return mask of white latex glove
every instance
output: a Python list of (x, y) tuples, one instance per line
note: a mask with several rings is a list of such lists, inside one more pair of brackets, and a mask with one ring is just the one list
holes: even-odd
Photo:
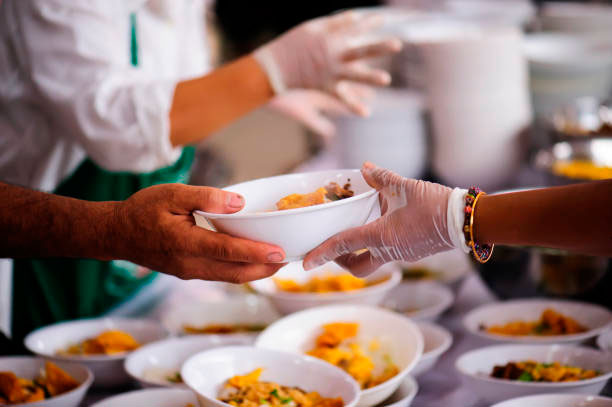
[(266, 73), (275, 92), (279, 95), (288, 89), (303, 88), (323, 90), (337, 97), (357, 113), (364, 116), (368, 114), (367, 107), (358, 99), (354, 85), (356, 83), (381, 86), (388, 85), (391, 79), (386, 71), (369, 67), (361, 61), (367, 58), (376, 57), (396, 52), (401, 49), (401, 40), (392, 37), (374, 38), (371, 33), (383, 22), (381, 16), (347, 11), (334, 16), (318, 18), (304, 23), (296, 27), (255, 51), (254, 55)]
[[(388, 170), (377, 167), (370, 163), (365, 163), (361, 171), (369, 185), (378, 190), (381, 207), (381, 217), (372, 223), (342, 232), (332, 237), (310, 252), (304, 259), (304, 269), (310, 269), (333, 260), (360, 277), (369, 274), (386, 262), (401, 260), (412, 262), (436, 253), (460, 247), (468, 251), (462, 231), (465, 190), (451, 188), (428, 182), (404, 178)], [(367, 251), (360, 254), (354, 252), (367, 248)]]
[[(326, 143), (336, 134), (336, 128), (330, 116), (348, 115), (352, 113), (347, 106), (334, 97), (320, 91), (314, 90), (305, 90), (303, 89), (290, 91), (277, 96), (269, 103), (269, 107), (301, 123), (316, 134), (322, 137)], [(371, 90), (363, 88), (360, 92), (360, 101), (365, 104), (372, 94)]]

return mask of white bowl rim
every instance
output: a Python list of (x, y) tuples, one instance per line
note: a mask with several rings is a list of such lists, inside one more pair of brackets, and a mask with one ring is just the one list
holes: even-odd
[[(484, 304), (472, 310), (465, 315), (462, 322), (466, 330), (473, 334), (484, 338), (501, 342), (514, 342), (526, 344), (565, 343), (585, 340), (596, 336), (612, 327), (612, 312), (605, 307), (594, 304), (572, 300), (560, 299), (534, 298), (526, 298), (512, 300), (500, 301)], [(543, 303), (551, 303), (551, 308), (554, 308), (554, 304), (572, 304), (587, 307), (596, 308), (607, 313), (609, 318), (607, 323), (599, 327), (590, 329), (586, 332), (574, 334), (543, 336), (524, 336), (502, 335), (491, 334), (478, 329), (474, 330), (469, 325), (469, 321), (475, 314), (488, 308), (499, 307), (521, 303)]]
[[(223, 214), (206, 212), (198, 210), (194, 211), (195, 214), (211, 219), (248, 219), (287, 216), (289, 215), (324, 210), (328, 208), (343, 205), (370, 197), (378, 193), (374, 188), (365, 192), (340, 200), (306, 207), (290, 209), (279, 211), (248, 213), (243, 213)], [(250, 183), (265, 180), (293, 177), (297, 178), (306, 175), (304, 174), (313, 175), (333, 174), (345, 172), (361, 174), (360, 169), (340, 169), (336, 170), (330, 170), (300, 173), (284, 174), (271, 177), (262, 178), (231, 185), (221, 189), (226, 190)]]
[(463, 375), (490, 383), (502, 383), (510, 386), (519, 387), (547, 388), (556, 389), (587, 386), (593, 384), (612, 378), (612, 368), (609, 372), (603, 373), (599, 376), (589, 379), (566, 382), (526, 382), (495, 378), (468, 372), (461, 368), (460, 364), (475, 354), (484, 351), (495, 349), (501, 352), (505, 350), (512, 349), (516, 350), (521, 349), (564, 349), (570, 351), (578, 350), (589, 353), (596, 353), (612, 360), (612, 356), (600, 350), (584, 347), (568, 345), (532, 344), (509, 344), (507, 345), (497, 345), (481, 347), (464, 353), (457, 358), (455, 365), (455, 369)]
[[(382, 402), (373, 407), (377, 407), (380, 406), (384, 407), (394, 405), (402, 402), (406, 400), (413, 400), (416, 396), (420, 388), (418, 382), (411, 374), (407, 374), (396, 391), (392, 393), (389, 397)], [(410, 387), (410, 393), (398, 400), (393, 402), (386, 402), (391, 399), (399, 389), (404, 383), (408, 383)]]
[[(428, 352), (423, 351), (423, 353), (420, 361), (433, 358), (438, 357), (447, 351), (452, 345), (454, 341), (451, 332), (447, 329), (441, 325), (426, 321), (416, 321), (417, 327), (425, 326), (429, 329), (436, 331), (443, 336), (443, 343), (439, 346), (433, 349)], [(424, 339), (425, 341), (425, 334), (422, 332)]]
[[(451, 289), (444, 283), (437, 281), (417, 281), (413, 282), (401, 282), (397, 287), (407, 286), (411, 286), (411, 288), (420, 288), (436, 294), (440, 299), (437, 303), (420, 309), (412, 313), (407, 313), (400, 309), (394, 311), (410, 318), (417, 318), (417, 322), (423, 319), (433, 318), (442, 314), (448, 310), (453, 304), (455, 300), (455, 295)], [(383, 300), (382, 305), (390, 298), (390, 294)]]
[(609, 342), (612, 343), (612, 329), (609, 329), (599, 334), (596, 340), (597, 347), (601, 350), (606, 352), (610, 352), (612, 351), (612, 347), (608, 346), (605, 346), (606, 342), (604, 341), (608, 338), (609, 338)]
[(597, 401), (608, 401), (612, 406), (612, 398), (596, 395), (587, 394), (581, 393), (546, 393), (542, 394), (536, 394), (520, 396), (509, 399), (495, 404), (490, 407), (502, 407), (508, 405), (505, 403), (526, 401), (529, 399), (543, 399), (547, 397), (556, 397), (579, 398), (583, 399), (588, 398)]
[[(281, 355), (293, 357), (314, 363), (326, 369), (334, 370), (342, 376), (344, 376), (353, 388), (356, 397), (349, 403), (345, 402), (344, 406), (351, 405), (355, 406), (359, 402), (360, 396), (363, 392), (355, 379), (342, 369), (322, 360), (312, 356), (297, 353), (287, 352), (266, 348), (257, 347), (252, 345), (236, 345), (232, 346), (218, 347), (213, 349), (205, 350), (190, 357), (183, 365), (181, 369), (181, 375), (184, 377), (188, 377), (184, 373), (191, 361), (205, 353), (214, 352), (240, 350), (261, 351), (272, 352)], [(205, 395), (185, 383), (193, 392), (207, 399), (212, 399), (207, 395)], [(219, 400), (213, 399), (224, 405), (230, 405)], [(317, 391), (316, 389), (308, 391)]]
[[(264, 291), (258, 288), (258, 282), (248, 283), (248, 286), (252, 288), (260, 295), (277, 299), (292, 300), (310, 300), (323, 299), (327, 300), (342, 299), (349, 299), (362, 296), (366, 294), (389, 290), (401, 283), (401, 273), (397, 270), (389, 270), (391, 271), (381, 273), (381, 278), (388, 275), (388, 278), (378, 283), (356, 290), (333, 292), (321, 293), (299, 292), (293, 292), (278, 290), (271, 292)], [(350, 273), (347, 269), (345, 273)]]
[(137, 394), (152, 393), (158, 393), (173, 392), (192, 393), (194, 396), (194, 398), (197, 398), (194, 392), (188, 388), (172, 387), (159, 387), (155, 388), (151, 388), (134, 390), (114, 395), (103, 399), (90, 406), (92, 407), (96, 407), (100, 405), (105, 404), (109, 402), (113, 402), (121, 398)]
[[(169, 338), (169, 331), (159, 322), (153, 319), (149, 319), (117, 317), (107, 316), (109, 317), (88, 318), (65, 321), (48, 325), (38, 328), (27, 335), (24, 339), (24, 344), (27, 349), (37, 355), (47, 358), (69, 362), (83, 363), (86, 362), (105, 362), (115, 360), (121, 360), (126, 358), (132, 352), (126, 352), (110, 355), (62, 355), (51, 353), (44, 353), (40, 352), (31, 345), (32, 337), (41, 334), (44, 330), (54, 328), (82, 323), (89, 323), (109, 320), (123, 323), (136, 322), (140, 324), (146, 324), (152, 327), (155, 326), (164, 336), (159, 340)], [(141, 345), (144, 346), (149, 343)]]
[[(86, 379), (75, 388), (65, 393), (43, 400), (43, 402), (53, 400), (53, 401), (60, 400), (66, 398), (73, 393), (85, 387), (85, 394), (94, 381), (94, 376), (92, 372), (88, 367), (78, 363), (72, 362), (66, 362), (66, 364), (71, 364), (83, 370), (86, 374)], [(46, 358), (31, 356), (0, 356), (0, 362), (3, 360), (10, 360), (33, 361), (46, 362)], [(29, 403), (25, 403), (10, 405), (18, 407), (23, 406), (35, 406), (38, 402), (30, 402)]]
[[(378, 391), (380, 387), (399, 377), (404, 377), (409, 374), (417, 366), (423, 355), (424, 343), (424, 338), (422, 333), (415, 322), (397, 313), (375, 306), (351, 304), (329, 304), (305, 309), (288, 315), (283, 317), (271, 324), (266, 329), (270, 329), (277, 324), (284, 323), (287, 319), (296, 317), (300, 315), (315, 312), (319, 312), (323, 309), (342, 309), (340, 308), (370, 310), (376, 312), (385, 313), (391, 316), (400, 318), (402, 321), (407, 322), (412, 325), (418, 333), (416, 343), (417, 343), (416, 356), (406, 367), (399, 371), (397, 375), (392, 377), (386, 381), (368, 389), (360, 390), (361, 394), (369, 395)], [(255, 342), (255, 347), (260, 348), (260, 335)], [(299, 353), (295, 353), (304, 356), (309, 356)], [(323, 362), (335, 366), (327, 362)]]

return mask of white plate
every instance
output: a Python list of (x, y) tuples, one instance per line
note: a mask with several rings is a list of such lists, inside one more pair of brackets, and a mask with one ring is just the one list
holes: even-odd
[(196, 395), (192, 391), (184, 389), (176, 389), (166, 388), (164, 389), (151, 389), (128, 392), (120, 395), (108, 398), (91, 406), (94, 407), (185, 407), (191, 403), (194, 407), (199, 405)]
[[(239, 237), (278, 245), (284, 249), (286, 256), (283, 262), (301, 260), (310, 251), (330, 237), (344, 230), (364, 224), (377, 203), (377, 192), (366, 183), (359, 170), (333, 170), (318, 172), (284, 175), (251, 181), (226, 187), (225, 190), (241, 194), (245, 199), (245, 206), (240, 212), (233, 214), (216, 214), (197, 211), (193, 213), (198, 226), (207, 227), (207, 218), (218, 231)], [(301, 208), (277, 211), (275, 205), (278, 200), (293, 193), (310, 193), (330, 183), (335, 182), (341, 185), (349, 182), (355, 195), (349, 198), (324, 204)]]
[(345, 407), (354, 407), (359, 399), (359, 387), (355, 380), (342, 370), (320, 360), (311, 357), (266, 349), (243, 346), (233, 346), (214, 349), (202, 352), (190, 358), (183, 366), (181, 373), (186, 384), (196, 392), (202, 407), (225, 407), (229, 405), (216, 399), (220, 390), (228, 379), (236, 375), (242, 375), (250, 372), (258, 368), (264, 368), (261, 377), (261, 381), (268, 381), (291, 387), (296, 386), (308, 391), (316, 391), (324, 397), (342, 397)]
[(400, 385), (396, 391), (386, 400), (382, 402), (379, 406), (384, 407), (409, 407), (412, 403), (418, 392), (418, 385), (416, 381), (412, 376), (408, 375)]
[[(279, 315), (266, 298), (255, 295), (243, 295), (222, 301), (189, 303), (171, 309), (162, 316), (162, 323), (165, 328), (174, 335), (186, 335), (184, 328), (185, 323), (195, 326), (204, 326), (212, 324), (224, 324), (231, 325), (235, 324), (258, 325), (266, 326), (278, 319)], [(257, 333), (236, 333), (223, 336), (234, 336), (254, 339)]]
[(112, 330), (119, 330), (130, 334), (142, 345), (166, 338), (168, 335), (165, 329), (156, 321), (118, 318), (99, 318), (97, 319), (86, 319), (60, 323), (37, 329), (28, 335), (24, 341), (27, 349), (36, 354), (52, 360), (62, 361), (77, 362), (86, 366), (93, 372), (95, 379), (94, 386), (101, 387), (110, 387), (128, 384), (132, 380), (123, 369), (123, 363), (128, 353), (124, 353), (113, 355), (99, 355), (83, 356), (57, 355), (58, 351), (63, 350), (72, 345), (94, 337), (105, 331)]
[[(607, 380), (612, 377), (612, 355), (588, 348), (574, 346), (550, 345), (496, 345), (482, 348), (465, 353), (458, 358), (455, 365), (468, 387), (486, 402), (493, 403), (520, 396), (551, 393), (563, 393), (598, 394), (605, 385)], [(555, 383), (545, 382), (524, 382), (493, 378), (489, 376), (494, 366), (526, 360), (533, 360), (537, 362), (546, 363), (558, 362), (562, 364), (601, 371), (602, 375), (592, 379), (570, 382)]]
[[(493, 341), (525, 343), (571, 343), (578, 344), (598, 335), (609, 327), (612, 322), (612, 312), (601, 306), (573, 301), (540, 299), (529, 299), (527, 300), (516, 300), (487, 304), (473, 310), (464, 317), (463, 324), (468, 331), (476, 335)], [(588, 328), (587, 332), (578, 334), (551, 336), (508, 336), (491, 334), (479, 328), (483, 326), (501, 325), (514, 321), (534, 321), (539, 319), (543, 311), (550, 308), (574, 319), (579, 323)]]
[(131, 353), (125, 361), (124, 367), (127, 373), (144, 387), (185, 387), (184, 383), (172, 383), (164, 379), (180, 372), (183, 363), (190, 357), (202, 351), (212, 348), (233, 345), (245, 345), (251, 342), (250, 338), (227, 335), (195, 335), (187, 337), (166, 339), (146, 345)]
[(421, 358), (412, 373), (415, 377), (420, 375), (431, 369), (445, 352), (450, 348), (453, 342), (452, 334), (446, 329), (436, 324), (425, 322), (420, 322), (417, 324), (424, 338), (424, 350)]
[(612, 407), (612, 399), (604, 397), (600, 397), (592, 395), (570, 394), (546, 394), (542, 395), (520, 397), (496, 404), (491, 407)]
[(383, 302), (383, 307), (387, 308), (407, 316), (416, 321), (436, 321), (446, 310), (450, 308), (454, 301), (454, 295), (450, 289), (440, 283), (425, 281), (412, 283), (408, 282), (403, 283), (391, 290)]
[(370, 407), (383, 401), (395, 391), (406, 376), (414, 369), (421, 357), (424, 345), (423, 337), (416, 324), (401, 315), (382, 309), (374, 307), (354, 305), (329, 305), (310, 309), (289, 315), (271, 325), (261, 333), (256, 342), (257, 347), (280, 350), (299, 354), (303, 354), (313, 348), (315, 339), (320, 333), (322, 325), (333, 322), (354, 322), (359, 323), (359, 337), (365, 341), (376, 339), (386, 348), (393, 361), (400, 370), (398, 375), (379, 385), (362, 391), (358, 407)]
[[(81, 384), (78, 387), (70, 391), (43, 401), (19, 404), (19, 406), (46, 407), (78, 407), (86, 394), (93, 381), (93, 375), (90, 370), (83, 366), (74, 363), (58, 362), (57, 365)], [(20, 377), (32, 380), (36, 378), (44, 367), (45, 362), (42, 358), (26, 357), (2, 357), (0, 360), (0, 371), (10, 371)]]
[(281, 314), (287, 314), (318, 306), (334, 304), (352, 304), (377, 305), (382, 302), (388, 292), (400, 282), (402, 276), (398, 271), (385, 269), (379, 270), (365, 278), (367, 282), (385, 281), (357, 290), (341, 292), (323, 293), (300, 293), (281, 291), (276, 286), (273, 278), (292, 279), (300, 283), (304, 283), (314, 277), (329, 274), (343, 274), (349, 272), (332, 262), (307, 272), (303, 268), (301, 262), (293, 262), (279, 270), (273, 277), (248, 283), (255, 291), (267, 297)]

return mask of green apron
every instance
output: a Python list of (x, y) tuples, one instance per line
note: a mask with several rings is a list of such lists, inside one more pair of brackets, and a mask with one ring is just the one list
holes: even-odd
[[(64, 320), (98, 316), (125, 302), (154, 280), (156, 273), (143, 273), (143, 269), (127, 261), (100, 261), (88, 259), (71, 259), (19, 259), (14, 261), (13, 276), (12, 337), (18, 341), (35, 328)], [(61, 183), (54, 193), (65, 196), (91, 201), (113, 201), (124, 200), (139, 190), (155, 184), (182, 182), (187, 182), (195, 151), (194, 147), (186, 147), (178, 161), (173, 165), (148, 174), (116, 173), (104, 171), (87, 158), (70, 177)], [(133, 65), (138, 65), (135, 19), (133, 14), (131, 18), (131, 61)]]

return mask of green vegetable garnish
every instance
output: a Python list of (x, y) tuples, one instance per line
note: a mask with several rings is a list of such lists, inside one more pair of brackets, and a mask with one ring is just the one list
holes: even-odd
[(285, 404), (289, 403), (294, 400), (290, 397), (285, 398), (281, 397), (278, 393), (278, 389), (275, 389), (270, 392), (271, 397), (272, 396), (275, 397), (280, 400), (281, 404)]
[(180, 372), (176, 372), (174, 375), (168, 376), (167, 375), (166, 380), (172, 383), (183, 383), (183, 381)]
[(519, 381), (528, 382), (532, 382), (533, 380), (533, 376), (528, 372), (523, 372), (518, 378), (517, 380)]
[(261, 398), (263, 399), (260, 399), (260, 404), (269, 404), (269, 402), (265, 399)]

